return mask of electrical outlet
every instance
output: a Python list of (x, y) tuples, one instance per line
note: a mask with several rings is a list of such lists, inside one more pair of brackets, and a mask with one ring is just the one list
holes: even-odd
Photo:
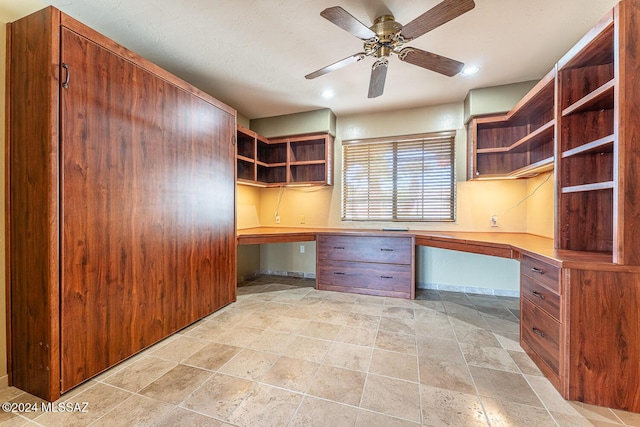
[(280, 216), (276, 216), (275, 218), (275, 222), (276, 224), (280, 224)]
[(305, 245), (300, 245), (300, 253), (303, 254), (305, 253)]
[(306, 220), (305, 215), (300, 215), (299, 219), (299, 223), (301, 224), (305, 224)]
[(498, 216), (494, 214), (495, 215), (492, 215), (490, 219), (490, 223), (491, 227), (498, 227)]

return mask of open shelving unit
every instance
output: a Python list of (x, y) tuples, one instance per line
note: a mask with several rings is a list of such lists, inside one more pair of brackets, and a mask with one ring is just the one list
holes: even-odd
[(618, 135), (616, 131), (616, 105), (619, 101), (616, 97), (615, 30), (613, 14), (609, 14), (568, 53), (558, 63), (558, 100), (557, 104), (558, 130), (556, 174), (558, 206), (558, 222), (556, 244), (560, 249), (614, 253), (614, 214), (617, 190), (616, 165)]
[(251, 130), (238, 125), (237, 132), (237, 183), (263, 187), (291, 185), (333, 185), (333, 137), (328, 134), (319, 134), (274, 138), (268, 139)]
[(555, 110), (555, 69), (549, 72), (509, 113), (485, 117), (473, 118), (470, 127), (470, 135), (469, 178), (474, 179), (514, 178), (534, 175), (546, 170), (553, 170), (554, 156)]

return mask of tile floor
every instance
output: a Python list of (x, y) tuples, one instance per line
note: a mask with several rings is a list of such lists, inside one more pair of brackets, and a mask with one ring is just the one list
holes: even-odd
[[(349, 426), (591, 426), (640, 425), (640, 415), (564, 401), (518, 346), (518, 299), (423, 290), (415, 301), (313, 290), (313, 280), (266, 276), (239, 285), (238, 301), (161, 342), (65, 395), (61, 401), (89, 404), (86, 412), (0, 413), (0, 426), (121, 426)], [(0, 401), (40, 403), (39, 399), (8, 386), (0, 387)]]

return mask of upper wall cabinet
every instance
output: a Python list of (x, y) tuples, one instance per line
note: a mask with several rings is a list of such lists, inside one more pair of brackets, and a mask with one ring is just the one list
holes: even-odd
[(328, 134), (317, 134), (267, 139), (248, 129), (238, 125), (237, 132), (237, 183), (265, 187), (289, 185), (333, 185), (333, 137)]
[(555, 125), (554, 106), (555, 70), (552, 70), (507, 114), (475, 118), (469, 123), (469, 179), (508, 178), (530, 176), (545, 170), (553, 169), (554, 158), (554, 135)]

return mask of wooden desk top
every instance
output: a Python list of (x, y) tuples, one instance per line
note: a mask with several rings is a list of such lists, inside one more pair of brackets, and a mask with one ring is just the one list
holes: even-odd
[[(517, 259), (523, 254), (544, 260), (560, 267), (581, 269), (610, 270), (618, 270), (622, 267), (612, 263), (612, 256), (608, 254), (589, 252), (561, 250), (555, 249), (553, 239), (525, 233), (457, 232), (420, 230), (399, 231), (386, 231), (371, 229), (284, 227), (259, 227), (237, 230), (237, 240), (239, 245), (280, 243), (310, 241), (314, 241), (317, 234), (328, 233), (336, 233), (350, 235), (359, 235), (382, 234), (392, 236), (409, 236), (415, 238), (415, 245), (424, 246)], [(627, 267), (635, 271), (639, 267)]]

